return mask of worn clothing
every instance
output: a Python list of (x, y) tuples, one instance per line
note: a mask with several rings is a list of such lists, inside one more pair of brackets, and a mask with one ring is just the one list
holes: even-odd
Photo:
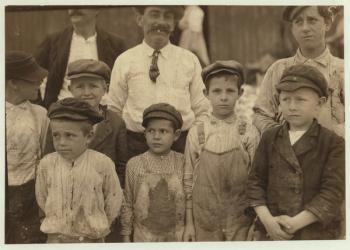
[(182, 130), (188, 130), (191, 126), (193, 122), (202, 120), (207, 114), (209, 108), (209, 104), (203, 93), (205, 88), (201, 76), (201, 67), (196, 56), (187, 50), (171, 44), (170, 43), (160, 50), (160, 54), (157, 63), (159, 68), (160, 74), (157, 78), (155, 83), (150, 80), (149, 71), (154, 50), (144, 42), (128, 50), (118, 57), (113, 67), (109, 92), (109, 97), (112, 109), (122, 116), (126, 124), (127, 129), (136, 132), (141, 133), (145, 129), (141, 126), (143, 110), (153, 104), (163, 102), (173, 105), (181, 114), (184, 122)]
[(121, 217), (122, 229), (121, 235), (131, 235), (133, 232), (133, 240), (136, 242), (146, 241), (150, 242), (161, 241), (181, 241), (184, 229), (185, 207), (185, 202), (182, 179), (183, 177), (183, 167), (184, 159), (182, 154), (173, 151), (163, 156), (158, 156), (148, 151), (133, 158), (127, 163), (126, 176), (125, 197), (125, 203), (123, 206)]
[(60, 234), (75, 237), (83, 236), (92, 239), (96, 239), (104, 237), (110, 232), (110, 227), (115, 218), (118, 216), (122, 201), (122, 193), (113, 162), (108, 157), (103, 154), (93, 150), (88, 149), (73, 162), (66, 160), (56, 152), (46, 155), (41, 161), (39, 166), (36, 184), (36, 196), (38, 204), (45, 214), (45, 217), (41, 225), (41, 231), (48, 234)]
[[(47, 108), (58, 99), (58, 96), (62, 88), (70, 54), (73, 31), (73, 27), (71, 26), (62, 31), (49, 35), (38, 47), (35, 54), (35, 58), (39, 65), (43, 67), (49, 71), (43, 104)], [(96, 29), (97, 36), (96, 37), (98, 60), (105, 62), (112, 69), (115, 60), (125, 49), (124, 41), (121, 38), (98, 27)]]
[(321, 125), (329, 129), (334, 131), (339, 135), (344, 137), (345, 128), (344, 127), (345, 116), (344, 99), (344, 69), (343, 60), (332, 55), (327, 48), (319, 57), (312, 59), (303, 57), (299, 48), (295, 56), (279, 60), (273, 64), (271, 66), (267, 71), (265, 76), (261, 84), (260, 91), (254, 107), (255, 114), (253, 120), (254, 125), (262, 132), (269, 128), (278, 126), (283, 119), (279, 106), (278, 94), (275, 88), (281, 78), (283, 71), (288, 67), (297, 64), (304, 64), (314, 66), (324, 75), (328, 82), (329, 92), (330, 94), (326, 103), (317, 118)]
[[(344, 199), (345, 177), (345, 145), (343, 139), (314, 121), (309, 129), (292, 147), (290, 143), (287, 124), (268, 130), (264, 133), (255, 155), (252, 170), (249, 176), (247, 193), (250, 207), (266, 205), (273, 216), (284, 215), (293, 216), (306, 209), (318, 218), (318, 222), (313, 223), (298, 231), (294, 238), (304, 240), (319, 239), (336, 239), (339, 235), (339, 226), (341, 218), (339, 214), (341, 205)], [(259, 230), (264, 230), (261, 222)]]
[(14, 105), (10, 103), (6, 102), (6, 147), (8, 176), (8, 186), (19, 186), (35, 178), (35, 174), (36, 168), (40, 160), (46, 137), (49, 121), (46, 115), (46, 110), (38, 105), (33, 104), (28, 101), (26, 101), (18, 105)]
[[(219, 120), (213, 116), (206, 122), (193, 127), (190, 131), (186, 147), (186, 159), (184, 181), (188, 208), (193, 207), (193, 215), (197, 241), (245, 240), (247, 236), (252, 220), (243, 213), (246, 206), (245, 188), (250, 164), (249, 150), (254, 151), (257, 144), (248, 139), (254, 134), (248, 132), (243, 136), (239, 134), (238, 125), (239, 123), (234, 116), (224, 120)], [(259, 140), (259, 135), (255, 129), (256, 135), (255, 140)]]
[[(100, 106), (101, 110), (104, 117), (104, 120), (96, 125), (96, 128), (94, 132), (94, 136), (88, 146), (89, 148), (97, 151), (106, 155), (111, 158), (114, 163), (121, 187), (124, 188), (125, 173), (125, 169), (126, 163), (128, 159), (128, 154), (126, 132), (125, 124), (123, 120), (114, 112), (110, 110), (105, 106)], [(46, 141), (45, 154), (51, 153), (55, 151), (53, 144), (53, 139), (50, 131), (48, 131), (48, 135)]]

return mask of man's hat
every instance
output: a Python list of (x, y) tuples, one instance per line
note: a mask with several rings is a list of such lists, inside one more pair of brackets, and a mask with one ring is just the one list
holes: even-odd
[(328, 97), (328, 85), (327, 81), (323, 75), (318, 69), (314, 67), (309, 65), (300, 64), (289, 67), (285, 69), (279, 82), (276, 86), (277, 92), (284, 91), (294, 91), (300, 88), (310, 88), (314, 90), (318, 93), (320, 97)]
[(6, 79), (20, 79), (31, 82), (40, 82), (47, 76), (48, 72), (43, 68), (39, 66), (34, 58), (31, 54), (21, 51), (7, 51), (5, 58), (5, 69)]
[(104, 62), (91, 59), (80, 59), (69, 63), (68, 68), (67, 77), (69, 80), (85, 76), (99, 78), (103, 79), (108, 83), (110, 79), (110, 70), (109, 66), (105, 63)]
[(231, 74), (236, 75), (239, 77), (239, 83), (241, 86), (244, 82), (244, 78), (243, 67), (239, 62), (232, 60), (227, 60), (223, 61), (217, 61), (207, 66), (203, 69), (201, 74), (202, 76), (203, 81), (205, 84), (209, 77), (214, 75), (220, 72), (227, 72)]
[(104, 119), (103, 116), (93, 109), (91, 105), (79, 99), (75, 98), (66, 98), (52, 104), (49, 109), (48, 114), (49, 119), (60, 119), (76, 121), (89, 121), (92, 125), (102, 121)]
[[(175, 17), (176, 20), (180, 20), (183, 17), (184, 13), (184, 6), (180, 5), (155, 5), (153, 6), (164, 8), (166, 8), (170, 10), (174, 13)], [(140, 6), (135, 6), (134, 9), (136, 12), (142, 15), (144, 14), (144, 10), (148, 7), (150, 7), (151, 6), (142, 5), (138, 5)]]
[(171, 105), (166, 103), (158, 103), (150, 106), (144, 110), (143, 114), (143, 118), (142, 127), (146, 127), (149, 120), (152, 119), (156, 118), (161, 119), (165, 119), (171, 121), (175, 124), (176, 128), (176, 129), (180, 129), (182, 127), (183, 123), (182, 117), (180, 113)]

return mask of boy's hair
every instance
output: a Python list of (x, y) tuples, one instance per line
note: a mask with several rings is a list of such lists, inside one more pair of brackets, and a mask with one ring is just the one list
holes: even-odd
[(61, 118), (56, 118), (50, 120), (53, 121), (68, 121), (73, 122), (79, 124), (79, 125), (84, 136), (88, 135), (93, 129), (93, 126), (91, 122), (85, 120), (82, 121), (69, 119)]
[(153, 117), (155, 118), (150, 118), (146, 120), (143, 124), (143, 125), (145, 128), (146, 130), (148, 127), (148, 125), (150, 121), (155, 120), (166, 120), (170, 122), (174, 132), (178, 129), (177, 126), (174, 121), (172, 121), (168, 119), (163, 118), (159, 118)]
[[(341, 7), (339, 6), (316, 6), (321, 17), (322, 16), (325, 20), (327, 22), (332, 22), (334, 18), (338, 13), (341, 9)], [(287, 6), (284, 11), (283, 14), (283, 18), (285, 21), (292, 22), (295, 17), (304, 9), (308, 7), (313, 7), (311, 6)]]
[(219, 77), (224, 77), (226, 81), (227, 80), (231, 77), (233, 77), (236, 83), (238, 90), (240, 90), (242, 85), (242, 83), (238, 74), (234, 74), (224, 71), (222, 71), (211, 75), (207, 77), (205, 84), (206, 90), (209, 91), (210, 87), (210, 81), (212, 78)]

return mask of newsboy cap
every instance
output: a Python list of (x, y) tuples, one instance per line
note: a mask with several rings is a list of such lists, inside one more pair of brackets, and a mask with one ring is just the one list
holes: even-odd
[(67, 77), (69, 80), (85, 76), (99, 78), (105, 79), (104, 80), (109, 83), (110, 77), (110, 71), (111, 73), (109, 66), (105, 63), (101, 61), (90, 59), (80, 59), (69, 63), (68, 68)]
[(207, 81), (209, 77), (214, 75), (220, 72), (226, 72), (230, 73), (239, 77), (239, 84), (242, 85), (244, 81), (244, 78), (243, 67), (239, 62), (232, 60), (223, 60), (221, 61), (217, 61), (207, 66), (203, 69), (201, 74), (202, 76), (203, 81), (207, 87), (206, 81)]
[(5, 69), (6, 79), (20, 79), (25, 80), (31, 82), (40, 82), (43, 78), (47, 76), (48, 72), (43, 68), (39, 66), (34, 58), (31, 54), (21, 51), (7, 51), (5, 57)]
[(62, 119), (76, 121), (87, 121), (91, 123), (91, 124), (95, 124), (103, 120), (103, 116), (93, 109), (91, 105), (79, 99), (75, 98), (66, 98), (52, 104), (49, 109), (48, 114), (49, 119)]
[(143, 114), (143, 118), (142, 127), (146, 127), (149, 120), (154, 118), (165, 119), (171, 121), (175, 124), (176, 129), (180, 129), (182, 127), (183, 123), (182, 117), (180, 113), (171, 105), (166, 103), (158, 103), (150, 106), (144, 110)]
[(300, 64), (289, 67), (285, 69), (279, 82), (276, 86), (277, 91), (279, 92), (283, 90), (286, 91), (294, 91), (300, 88), (304, 88), (304, 87), (312, 89), (318, 93), (320, 97), (328, 97), (328, 85), (327, 81), (321, 72), (315, 67), (308, 65)]
[[(173, 14), (174, 12), (175, 19), (179, 20), (183, 17), (184, 13), (184, 6), (180, 5), (153, 5), (156, 7), (166, 8), (170, 10)], [(136, 12), (142, 15), (143, 15), (146, 8), (151, 6), (145, 5), (137, 5), (139, 6), (135, 6), (134, 9)]]

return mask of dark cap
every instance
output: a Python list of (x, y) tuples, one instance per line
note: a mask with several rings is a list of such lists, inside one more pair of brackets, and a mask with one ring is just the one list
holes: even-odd
[(105, 63), (104, 62), (91, 59), (80, 59), (69, 63), (68, 68), (67, 77), (69, 80), (85, 76), (104, 79), (108, 83), (110, 79), (110, 70), (109, 66)]
[(176, 129), (180, 129), (182, 126), (183, 122), (181, 114), (171, 105), (166, 103), (158, 103), (150, 106), (144, 110), (143, 115), (143, 119), (142, 126), (145, 127), (147, 126), (147, 122), (151, 119), (155, 118), (164, 119), (171, 121), (175, 124), (176, 128)]
[(6, 79), (20, 79), (25, 80), (31, 82), (39, 82), (43, 80), (47, 76), (48, 72), (43, 68), (39, 66), (34, 58), (31, 54), (21, 51), (7, 51), (5, 58), (6, 63), (5, 68)]
[(276, 86), (277, 91), (279, 92), (283, 90), (286, 91), (294, 91), (300, 88), (310, 88), (314, 90), (318, 93), (320, 97), (328, 97), (328, 85), (327, 81), (323, 75), (318, 69), (314, 67), (309, 65), (300, 64), (289, 67), (285, 69), (279, 82)]
[(62, 119), (76, 121), (88, 121), (92, 124), (96, 124), (104, 119), (103, 116), (93, 109), (91, 105), (79, 99), (75, 98), (66, 98), (52, 104), (49, 109), (48, 114), (49, 119)]
[(242, 85), (244, 81), (244, 78), (243, 67), (239, 62), (232, 60), (227, 60), (223, 61), (217, 61), (212, 64), (209, 65), (204, 68), (201, 73), (203, 81), (206, 86), (206, 82), (210, 76), (212, 76), (220, 72), (226, 72), (230, 73), (239, 77), (239, 84)]
[[(153, 5), (157, 7), (165, 8), (169, 9), (174, 15), (176, 20), (180, 20), (183, 17), (184, 13), (184, 6), (180, 5)], [(139, 6), (135, 6), (134, 9), (136, 12), (142, 15), (143, 15), (146, 8), (151, 6), (140, 5)]]

